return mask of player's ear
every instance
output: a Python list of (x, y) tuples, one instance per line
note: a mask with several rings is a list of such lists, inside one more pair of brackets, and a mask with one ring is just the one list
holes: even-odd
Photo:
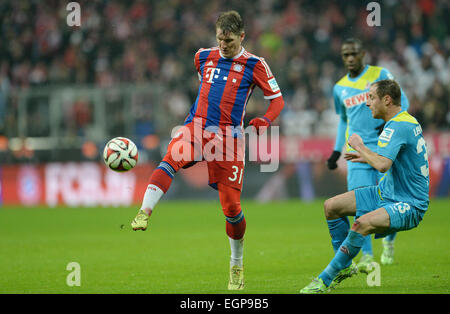
[(240, 42), (242, 42), (244, 40), (245, 36), (245, 32), (241, 32), (240, 37)]

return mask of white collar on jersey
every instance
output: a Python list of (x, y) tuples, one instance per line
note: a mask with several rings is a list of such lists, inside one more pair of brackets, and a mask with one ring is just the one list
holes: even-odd
[[(245, 51), (244, 47), (241, 46), (241, 50), (239, 54), (238, 54), (232, 58), (231, 59), (233, 60), (238, 58), (242, 56), (242, 55)], [(231, 58), (227, 58), (223, 56), (219, 48), (219, 53), (221, 57), (222, 58), (226, 59), (230, 59)]]

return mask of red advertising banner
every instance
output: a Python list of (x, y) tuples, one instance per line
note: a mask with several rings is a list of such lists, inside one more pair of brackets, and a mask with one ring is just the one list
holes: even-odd
[(334, 144), (334, 139), (317, 137), (311, 138), (283, 137), (280, 141), (280, 160), (284, 162), (291, 162), (300, 160), (317, 161), (322, 160), (326, 160), (329, 156), (333, 150)]
[[(37, 165), (4, 165), (0, 167), (0, 205), (24, 205), (28, 206), (39, 205), (54, 206), (61, 205), (74, 206), (128, 206), (140, 203), (148, 183), (148, 179), (156, 165), (155, 163), (138, 164), (133, 170), (123, 173), (117, 173), (107, 168), (102, 162), (69, 162), (67, 163), (52, 163)], [(264, 162), (269, 158), (275, 158), (284, 163), (294, 165), (299, 162), (323, 163), (328, 157), (334, 145), (334, 140), (329, 138), (311, 138), (305, 139), (294, 137), (281, 137), (278, 142), (271, 139), (257, 143), (257, 149), (253, 146), (249, 146), (249, 151), (258, 154), (256, 159), (260, 162)], [(430, 195), (450, 196), (448, 191), (450, 155), (450, 133), (425, 134), (428, 149), (430, 182)], [(180, 171), (178, 181), (182, 186), (200, 190), (208, 187), (208, 173), (206, 163), (200, 163), (194, 167)], [(257, 176), (260, 172), (246, 170), (246, 176)], [(345, 162), (341, 169), (345, 172)], [(177, 194), (174, 198), (183, 196)], [(272, 171), (278, 171), (278, 162), (277, 168)]]
[(52, 163), (40, 165), (18, 165), (2, 167), (1, 172), (1, 187), (2, 203), (10, 205), (40, 205), (44, 204), (50, 206), (62, 205), (73, 206), (127, 206), (135, 203), (142, 198), (149, 177), (154, 167), (151, 163), (139, 165), (132, 171), (124, 173), (117, 173), (106, 168), (103, 164), (94, 162), (84, 162), (78, 163), (70, 162), (68, 163)]

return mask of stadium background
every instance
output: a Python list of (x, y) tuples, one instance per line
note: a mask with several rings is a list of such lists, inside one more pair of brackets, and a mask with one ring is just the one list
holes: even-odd
[[(341, 159), (337, 171), (328, 171), (325, 162), (332, 150), (338, 119), (331, 100), (332, 85), (345, 73), (339, 54), (342, 40), (349, 36), (361, 37), (367, 49), (367, 63), (386, 66), (399, 80), (411, 103), (410, 112), (418, 118), (425, 131), (430, 162), (432, 200), (428, 212), (418, 228), (398, 235), (395, 250), (395, 264), (381, 267), (381, 286), (369, 286), (366, 276), (361, 274), (342, 283), (334, 293), (449, 293), (450, 282), (448, 228), (450, 219), (449, 176), (450, 169), (449, 86), (449, 2), (444, 0), (381, 1), (381, 27), (369, 27), (366, 22), (368, 1), (285, 1), (271, 0), (249, 1), (152, 0), (146, 1), (77, 1), (81, 8), (81, 27), (69, 27), (66, 22), (68, 1), (4, 0), (0, 2), (0, 278), (0, 293), (113, 293), (190, 294), (191, 300), (231, 292), (226, 289), (229, 267), (229, 243), (224, 231), (224, 219), (215, 191), (206, 185), (206, 170), (202, 164), (178, 173), (168, 194), (153, 213), (147, 232), (132, 232), (129, 225), (137, 210), (149, 176), (165, 149), (173, 127), (182, 123), (197, 92), (198, 81), (193, 64), (193, 55), (201, 47), (215, 46), (214, 22), (220, 11), (235, 9), (241, 13), (246, 23), (245, 49), (267, 59), (284, 95), (286, 106), (276, 124), (280, 126), (280, 170), (273, 173), (262, 173), (258, 162), (246, 162), (242, 205), (247, 222), (245, 240), (246, 294), (287, 294), (277, 304), (268, 296), (272, 308), (291, 302), (296, 308), (306, 305), (295, 296), (332, 257), (329, 234), (323, 215), (323, 198), (346, 190), (345, 162)], [(120, 174), (108, 170), (100, 159), (104, 144), (113, 136), (127, 136), (139, 144), (140, 160), (136, 169)], [(266, 111), (267, 105), (257, 88), (247, 108), (246, 122)], [(179, 309), (178, 295), (170, 299), (146, 295), (149, 304)], [(75, 261), (81, 267), (81, 285), (74, 285), (71, 266)], [(379, 261), (382, 241), (373, 241), (375, 259)]]
[[(182, 123), (197, 94), (198, 81), (193, 64), (193, 55), (199, 48), (215, 46), (214, 22), (220, 11), (234, 9), (240, 12), (246, 24), (245, 49), (267, 60), (283, 92), (286, 106), (276, 123), (280, 128), (280, 170), (274, 173), (261, 173), (257, 162), (246, 163), (243, 197), (261, 202), (292, 198), (308, 201), (345, 191), (346, 164), (341, 158), (337, 172), (325, 168), (325, 162), (332, 150), (338, 119), (332, 103), (332, 86), (345, 72), (340, 57), (342, 39), (352, 36), (362, 39), (367, 50), (366, 63), (387, 67), (400, 83), (410, 101), (410, 112), (423, 126), (429, 149), (431, 183), (431, 196), (449, 197), (450, 175), (450, 70), (449, 2), (444, 0), (381, 1), (381, 27), (367, 26), (367, 1), (180, 1), (78, 1), (81, 8), (81, 27), (69, 27), (66, 22), (68, 1), (1, 1), (0, 6), (0, 35), (2, 46), (0, 55), (0, 204), (92, 206), (130, 205), (139, 203), (150, 173), (165, 151), (173, 127)], [(102, 148), (114, 136), (128, 136), (139, 146), (139, 166), (129, 173), (117, 174), (107, 170), (101, 161)], [(217, 193), (208, 187), (206, 166), (201, 164), (179, 173), (165, 199), (217, 199)], [(247, 108), (246, 121), (264, 113), (268, 104), (256, 89)]]

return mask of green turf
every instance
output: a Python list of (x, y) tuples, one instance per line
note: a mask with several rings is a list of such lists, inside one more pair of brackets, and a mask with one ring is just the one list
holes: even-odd
[[(136, 213), (136, 208), (0, 208), (0, 293), (229, 293), (226, 289), (230, 254), (223, 215), (217, 202), (193, 202), (161, 202), (152, 217), (150, 227), (146, 232), (129, 230), (129, 223)], [(296, 293), (324, 268), (333, 256), (321, 202), (304, 203), (297, 201), (263, 204), (247, 201), (242, 202), (247, 223), (244, 258), (246, 286), (244, 293)], [(432, 201), (428, 212), (417, 229), (398, 234), (395, 249), (395, 265), (381, 267), (381, 287), (368, 287), (365, 275), (359, 275), (343, 282), (333, 293), (450, 293), (450, 247), (449, 243), (450, 199)], [(70, 272), (65, 268), (69, 262), (78, 262), (81, 268), (81, 286), (69, 287), (65, 281)], [(377, 240), (373, 243), (375, 255), (378, 261), (381, 253), (381, 241)]]

